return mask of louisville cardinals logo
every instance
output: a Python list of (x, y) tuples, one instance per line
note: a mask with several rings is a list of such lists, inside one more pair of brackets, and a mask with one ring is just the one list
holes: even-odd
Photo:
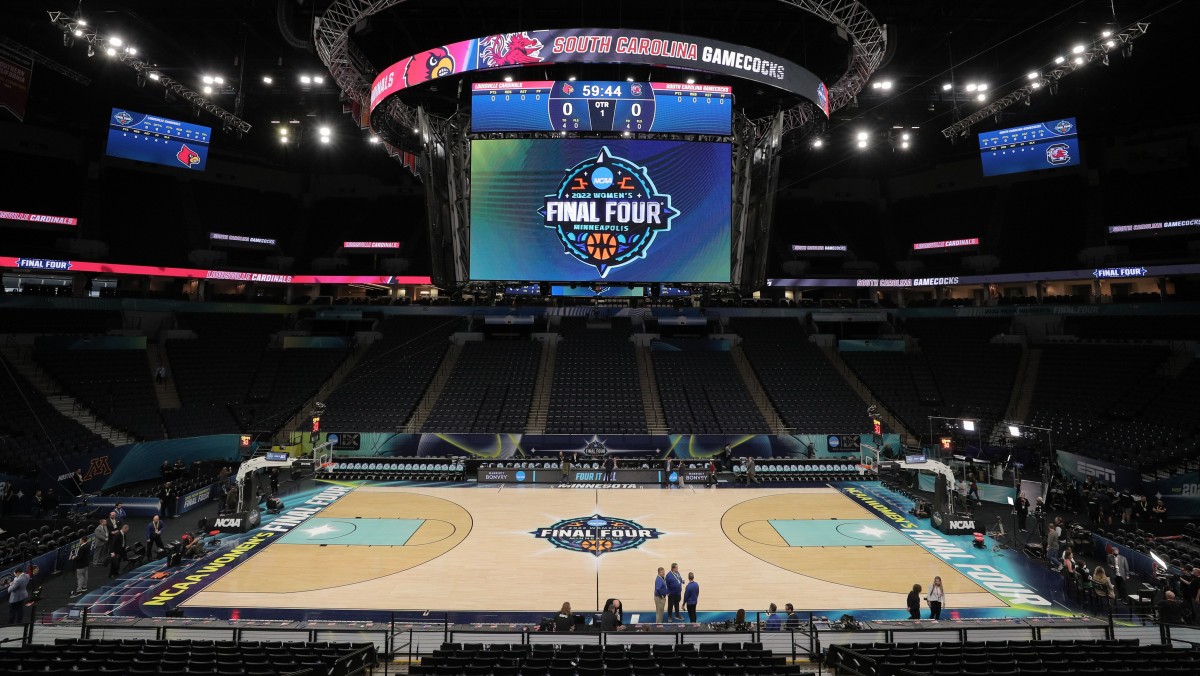
[(507, 33), (488, 36), (480, 40), (480, 65), (485, 68), (528, 64), (544, 61), (539, 54), (544, 45), (536, 38), (529, 36), (528, 31), (518, 33)]
[(540, 211), (544, 227), (554, 229), (566, 253), (587, 265), (595, 267), (602, 279), (612, 269), (645, 257), (658, 232), (671, 230), (671, 222), (680, 212), (671, 206), (671, 196), (659, 193), (644, 167), (624, 158), (612, 156), (608, 148), (603, 147), (597, 157), (587, 159), (567, 170), (555, 194), (547, 195)]
[(403, 74), (405, 85), (410, 86), (455, 73), (456, 64), (453, 57), (445, 47), (437, 47), (412, 57), (405, 68)]
[(184, 165), (190, 167), (196, 166), (200, 164), (201, 159), (199, 154), (184, 144), (176, 155), (176, 159)]

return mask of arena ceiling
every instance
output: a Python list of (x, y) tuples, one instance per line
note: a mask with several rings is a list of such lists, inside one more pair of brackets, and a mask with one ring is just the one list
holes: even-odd
[[(1189, 106), (1148, 103), (1153, 93), (1171, 85), (1179, 61), (1196, 64), (1182, 0), (1086, 0), (1058, 3), (1030, 0), (963, 2), (959, 0), (862, 0), (887, 29), (888, 49), (874, 80), (890, 80), (890, 90), (867, 88), (828, 122), (827, 136), (859, 128), (921, 127), (922, 157), (957, 152), (936, 132), (956, 119), (955, 103), (941, 87), (953, 76), (955, 83), (984, 82), (997, 94), (1020, 84), (1023, 77), (1075, 43), (1093, 41), (1101, 30), (1148, 19), (1152, 26), (1129, 58), (1073, 75), (1062, 83), (1057, 96), (1036, 98), (1030, 114), (1080, 114), (1084, 105), (1092, 111), (1092, 129), (1196, 119)], [(77, 11), (105, 33), (121, 35), (168, 74), (198, 90), (204, 73), (222, 73), (226, 83), (213, 97), (224, 108), (235, 111), (238, 89), (242, 94), (241, 116), (255, 128), (235, 145), (247, 153), (273, 152), (268, 131), (273, 119), (331, 120), (348, 140), (357, 134), (345, 116), (332, 78), (301, 87), (298, 77), (322, 71), (312, 47), (311, 21), (327, 7), (329, 0), (217, 0), (201, 3), (120, 2), (113, 0), (6, 2), (0, 8), (0, 34), (91, 78), (91, 88), (106, 87), (113, 92), (101, 97), (54, 73), (38, 73), (30, 96), (56, 102), (43, 122), (78, 128), (87, 123), (78, 112), (81, 99), (102, 109), (116, 101), (186, 118), (192, 111), (185, 101), (167, 102), (153, 84), (139, 88), (132, 70), (99, 54), (89, 59), (84, 45), (63, 46), (63, 35), (48, 21), (47, 10)], [(490, 33), (567, 26), (633, 27), (704, 36), (756, 47), (790, 59), (832, 83), (846, 70), (846, 37), (821, 20), (776, 0), (577, 3), (487, 0), (453, 2), (410, 0), (357, 26), (352, 39), (376, 69), (430, 46)], [(785, 103), (779, 94), (757, 85), (709, 80), (734, 85), (738, 98), (759, 113)], [(634, 69), (597, 66), (587, 77), (648, 76)], [(980, 104), (960, 93), (957, 115), (971, 113)], [(443, 105), (457, 105), (457, 91), (440, 92)]]

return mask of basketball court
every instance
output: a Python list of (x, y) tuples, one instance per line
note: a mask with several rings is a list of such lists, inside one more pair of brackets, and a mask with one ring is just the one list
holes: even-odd
[(607, 597), (621, 598), (628, 612), (653, 611), (652, 588), (657, 568), (677, 561), (684, 576), (693, 571), (700, 586), (700, 610), (764, 609), (770, 602), (814, 609), (901, 609), (914, 582), (927, 586), (936, 574), (943, 578), (949, 608), (1006, 608), (1010, 605), (838, 487), (771, 489), (559, 489), (522, 486), (442, 488), (367, 485), (358, 487), (301, 524), (278, 537), (180, 604), (186, 609), (223, 608), (298, 610), (448, 610), (488, 613), (558, 607), (568, 600), (577, 612), (599, 611)]

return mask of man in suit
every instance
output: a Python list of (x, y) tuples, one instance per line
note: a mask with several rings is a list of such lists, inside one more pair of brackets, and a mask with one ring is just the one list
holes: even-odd
[(668, 591), (668, 602), (667, 609), (668, 619), (678, 620), (682, 621), (683, 618), (680, 611), (680, 604), (684, 582), (677, 563), (672, 563), (670, 570), (666, 578), (666, 582)]
[(98, 524), (93, 531), (92, 536), (93, 541), (92, 548), (92, 565), (99, 566), (103, 565), (106, 561), (106, 555), (108, 551), (108, 543), (111, 533), (106, 519), (100, 519)]
[(657, 575), (654, 582), (654, 600), (656, 612), (656, 624), (662, 624), (668, 593), (668, 589), (665, 577), (665, 568), (659, 567), (657, 570)]
[(1027, 528), (1027, 520), (1030, 504), (1022, 491), (1018, 496), (1015, 506), (1018, 524), (1018, 529), (1022, 532), (1026, 532)]
[(89, 572), (89, 566), (91, 565), (92, 549), (91, 537), (85, 536), (76, 550), (72, 562), (76, 572), (76, 587), (69, 596), (73, 597), (81, 595), (87, 591)]
[(699, 590), (699, 585), (695, 582), (694, 573), (689, 572), (688, 577), (688, 582), (684, 590), (683, 597), (684, 603), (688, 612), (689, 622), (693, 623), (697, 623), (697, 609)]
[(109, 544), (109, 578), (115, 578), (119, 575), (121, 562), (126, 558), (127, 533), (129, 529), (129, 525), (122, 525), (119, 530), (110, 535)]
[(1126, 581), (1129, 574), (1129, 564), (1127, 559), (1121, 554), (1119, 549), (1114, 548), (1107, 558), (1108, 570), (1111, 574), (1118, 599), (1124, 602), (1128, 601), (1126, 585)]
[(10, 606), (9, 613), (9, 624), (20, 624), (23, 620), (23, 610), (25, 603), (29, 596), (28, 587), (30, 577), (28, 569), (20, 569), (8, 587), (7, 591)]

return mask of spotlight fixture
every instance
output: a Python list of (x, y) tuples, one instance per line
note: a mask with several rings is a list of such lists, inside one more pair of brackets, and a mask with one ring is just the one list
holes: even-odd
[(977, 90), (981, 92), (985, 91), (988, 89), (988, 85), (986, 83), (982, 83), (978, 85)]
[(906, 141), (910, 140), (910, 134), (908, 133), (903, 133), (901, 136), (902, 141)]
[(82, 37), (84, 33), (83, 32), (83, 31), (78, 28), (74, 30), (74, 33), (75, 37)]
[(286, 135), (281, 135), (278, 140), (282, 143), (287, 143), (289, 139)]
[(1081, 44), (1074, 46), (1071, 50), (1073, 54), (1079, 54), (1085, 51), (1085, 46)]
[(814, 148), (819, 148), (823, 147), (823, 143), (822, 139), (818, 138), (813, 141), (812, 146)]
[(568, 77), (568, 81), (576, 81), (576, 76), (572, 75)]
[(214, 82), (219, 85), (223, 85), (224, 84), (224, 80), (221, 76), (217, 76), (213, 78)]
[(88, 25), (86, 21), (82, 19), (81, 19), (76, 23), (80, 26), (84, 26), (85, 27)]
[(884, 80), (886, 81), (881, 82), (881, 87), (883, 90), (887, 90), (891, 89), (892, 85), (891, 81)]
[(1030, 86), (1032, 87), (1030, 88), (1035, 90), (1040, 88), (1041, 84), (1040, 82), (1033, 82)]
[(1054, 63), (1059, 64), (1063, 63), (1065, 61), (1065, 57), (1064, 57), (1060, 55), (1055, 57), (1054, 62)]
[(215, 81), (213, 77), (209, 75), (206, 75), (202, 77), (202, 82), (205, 84), (211, 84)]
[(985, 101), (987, 97), (986, 98), (986, 94), (981, 93), (977, 95), (976, 99), (981, 102)]
[(974, 83), (968, 83), (965, 87), (965, 91), (968, 92), (975, 92), (978, 87), (979, 86)]
[(324, 80), (323, 76), (313, 76), (313, 82), (317, 84), (321, 84), (325, 81)]
[(310, 84), (312, 80), (310, 76), (306, 75), (301, 75), (300, 80), (302, 84)]
[(857, 147), (861, 149), (865, 149), (867, 146), (867, 141), (863, 140), (859, 140), (857, 143)]
[(631, 76), (627, 76), (626, 79), (627, 82), (633, 82), (634, 80), (635, 79)]
[(1101, 36), (1105, 38), (1110, 37), (1112, 33), (1110, 30), (1106, 30), (1102, 31)]
[(629, 131), (624, 131), (622, 135), (625, 137), (629, 137), (631, 135)]
[(907, 149), (910, 147), (910, 143), (907, 141), (903, 141), (905, 142), (902, 142), (900, 147), (903, 149)]
[(132, 46), (126, 48), (126, 52), (131, 55), (135, 55), (137, 54), (137, 50), (133, 47)]
[(272, 84), (274, 79), (270, 76), (263, 76), (262, 80), (264, 84)]
[(371, 134), (368, 138), (368, 142), (372, 144), (378, 144), (379, 140), (378, 136), (372, 135)]
[(504, 81), (507, 82), (512, 82), (513, 80), (512, 76), (511, 75), (507, 75), (504, 77)]
[(881, 87), (881, 83), (880, 81), (876, 81), (872, 83), (872, 88), (875, 89), (880, 89)]
[(213, 90), (211, 86), (204, 86), (202, 92), (206, 94), (211, 94)]
[(976, 424), (974, 420), (962, 420), (961, 423), (962, 429), (969, 432), (975, 431), (975, 426)]
[(948, 91), (952, 89), (952, 84), (948, 83), (944, 83), (942, 86), (942, 90), (944, 91)]
[(1164, 569), (1168, 569), (1170, 567), (1165, 560), (1161, 558), (1162, 557), (1152, 550), (1149, 553), (1150, 556), (1157, 565)]
[(1035, 80), (1039, 78), (1040, 74), (1036, 71), (1032, 71), (1027, 74), (1027, 78), (1030, 80)]
[(1106, 47), (1110, 49), (1114, 48), (1116, 44), (1114, 40), (1108, 40), (1105, 44)]
[(109, 39), (109, 43), (116, 47), (120, 47), (123, 43), (122, 39), (118, 37), (113, 37)]
[(280, 126), (278, 130), (280, 134), (285, 136), (288, 135), (288, 128), (284, 126)]
[(319, 127), (319, 134), (324, 137), (328, 137), (331, 133), (331, 129), (325, 126)]
[(330, 143), (330, 137), (326, 135), (324, 135), (320, 137), (320, 142), (326, 144)]
[(116, 49), (112, 47), (108, 47), (106, 50), (106, 54), (111, 57), (111, 56), (115, 56), (117, 53)]
[(1077, 65), (1083, 65), (1085, 61), (1085, 59), (1081, 56), (1074, 58), (1074, 63)]
[(149, 73), (149, 77), (151, 80), (158, 81), (160, 78), (160, 74), (156, 71)]
[(695, 84), (695, 79), (693, 78), (687, 78), (686, 81), (687, 84)]
[(856, 136), (857, 140), (861, 141), (865, 141), (869, 138), (869, 134), (865, 131), (861, 131)]
[(1008, 425), (1008, 432), (1009, 436), (1014, 437), (1021, 437), (1021, 432), (1020, 427), (1016, 425)]

